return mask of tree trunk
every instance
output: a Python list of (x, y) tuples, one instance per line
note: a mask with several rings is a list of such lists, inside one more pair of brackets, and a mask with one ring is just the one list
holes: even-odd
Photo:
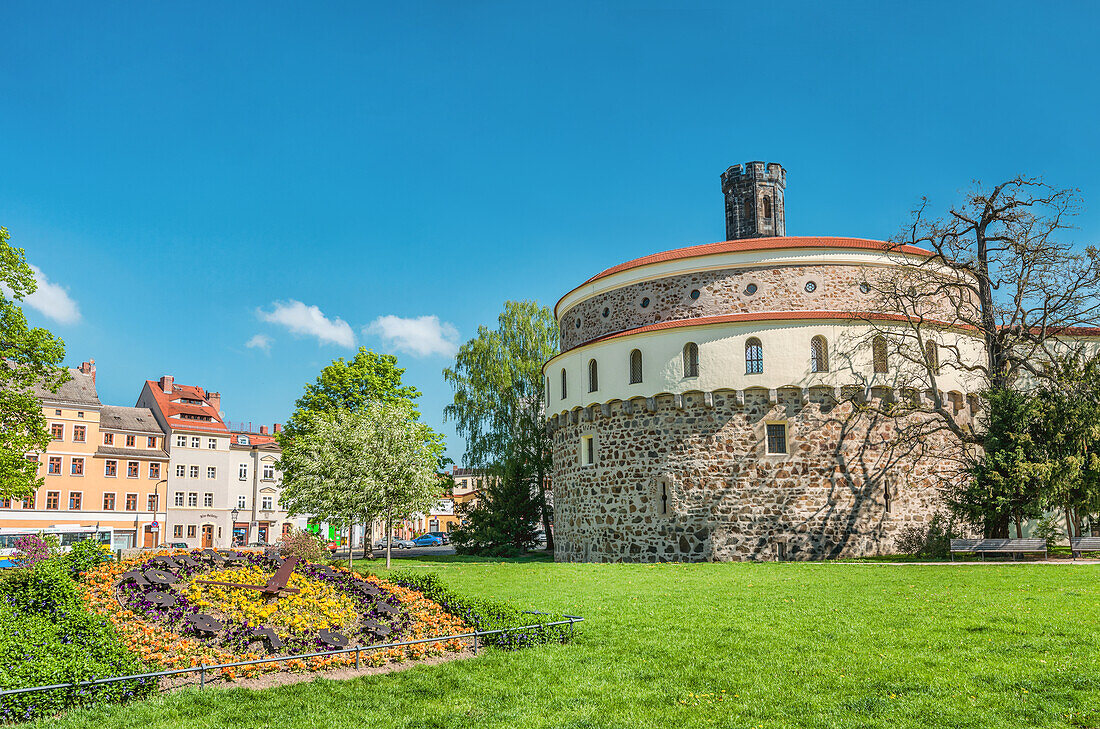
[(363, 559), (369, 559), (373, 557), (373, 545), (372, 545), (369, 532), (372, 522), (366, 519), (364, 523), (363, 548)]
[(386, 520), (386, 568), (388, 571), (391, 567), (392, 537), (392, 522), (391, 511), (387, 507)]
[(1022, 539), (1022, 526), (1020, 518), (1019, 512), (1017, 509), (1015, 516), (1016, 535), (1017, 539)]
[(350, 571), (352, 569), (353, 551), (353, 534), (354, 522), (349, 520), (348, 547), (349, 554), (348, 559), (348, 567)]
[(540, 498), (540, 508), (544, 532), (546, 536), (546, 548), (552, 553), (554, 549), (553, 535), (551, 527), (549, 512), (547, 508), (545, 485), (545, 477), (541, 465), (537, 468), (536, 475), (538, 482), (537, 488)]

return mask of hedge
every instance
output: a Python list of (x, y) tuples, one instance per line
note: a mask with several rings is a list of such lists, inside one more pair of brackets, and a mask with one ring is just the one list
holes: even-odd
[(504, 603), (490, 599), (465, 596), (448, 587), (434, 574), (408, 570), (396, 570), (376, 575), (387, 581), (418, 591), (444, 608), (447, 612), (459, 617), (476, 630), (492, 630), (534, 625), (524, 630), (515, 630), (483, 637), (480, 642), (484, 645), (511, 650), (540, 644), (568, 642), (572, 637), (574, 628), (570, 625), (548, 626), (544, 624), (564, 619), (562, 615), (545, 615), (526, 613)]
[[(145, 669), (141, 662), (123, 646), (106, 620), (87, 611), (64, 564), (54, 558), (32, 567), (9, 570), (0, 579), (0, 690), (75, 682), (114, 676), (142, 673)], [(91, 687), (76, 687), (39, 692), (0, 696), (0, 722), (6, 723), (53, 715), (70, 708), (108, 702), (117, 703), (151, 694), (159, 688), (156, 679), (139, 679)]]

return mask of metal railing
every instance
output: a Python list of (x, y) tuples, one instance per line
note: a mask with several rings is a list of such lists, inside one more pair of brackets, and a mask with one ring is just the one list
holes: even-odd
[[(242, 666), (355, 653), (355, 668), (359, 669), (362, 652), (372, 653), (383, 650), (427, 643), (440, 643), (445, 641), (472, 638), (472, 652), (477, 654), (479, 637), (538, 628), (547, 628), (567, 625), (572, 639), (574, 625), (585, 620), (579, 616), (563, 615), (564, 620), (513, 627), (390, 643), (287, 656), (273, 657), (220, 664), (203, 664), (186, 668), (50, 685), (0, 690), (0, 698), (11, 695), (61, 689), (93, 686), (130, 680), (160, 677), (198, 672), (200, 676), (200, 690), (206, 687), (206, 672)], [(527, 614), (548, 614), (534, 611), (523, 611)]]

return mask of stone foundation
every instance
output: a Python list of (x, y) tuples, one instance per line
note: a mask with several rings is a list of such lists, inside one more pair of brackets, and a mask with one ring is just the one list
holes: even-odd
[[(907, 525), (924, 525), (937, 508), (937, 486), (953, 472), (949, 461), (926, 455), (920, 459), (889, 440), (897, 425), (892, 419), (868, 415), (854, 401), (837, 401), (831, 388), (803, 392), (798, 390), (691, 393), (591, 406), (554, 419), (555, 560), (613, 562), (810, 559), (875, 555), (893, 552), (896, 535)], [(766, 454), (765, 431), (767, 423), (787, 423), (787, 455)], [(594, 437), (595, 465), (580, 465), (581, 438)], [(924, 454), (942, 452), (946, 444), (924, 442)]]

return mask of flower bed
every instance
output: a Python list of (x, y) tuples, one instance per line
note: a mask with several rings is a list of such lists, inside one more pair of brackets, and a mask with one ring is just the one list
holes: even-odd
[[(152, 558), (143, 557), (103, 565), (85, 574), (83, 595), (90, 609), (111, 621), (124, 643), (148, 664), (165, 669), (242, 661), (332, 650), (335, 632), (351, 647), (362, 646), (361, 661), (374, 665), (460, 650), (465, 646), (459, 639), (397, 648), (372, 650), (371, 645), (470, 632), (465, 623), (419, 592), (375, 577), (313, 564), (299, 564), (287, 585), (301, 592), (275, 598), (244, 588), (200, 584), (198, 580), (264, 585), (276, 565), (260, 553), (248, 553), (214, 570), (198, 559), (200, 553), (179, 551)], [(220, 670), (229, 679), (275, 670), (315, 670), (354, 664), (354, 653), (305, 659), (295, 659)], [(163, 556), (174, 558), (173, 585), (155, 582), (144, 584), (132, 575), (136, 573), (163, 578)], [(193, 620), (197, 615), (215, 622), (220, 629), (204, 632)], [(257, 629), (271, 628), (278, 641), (257, 639)]]

